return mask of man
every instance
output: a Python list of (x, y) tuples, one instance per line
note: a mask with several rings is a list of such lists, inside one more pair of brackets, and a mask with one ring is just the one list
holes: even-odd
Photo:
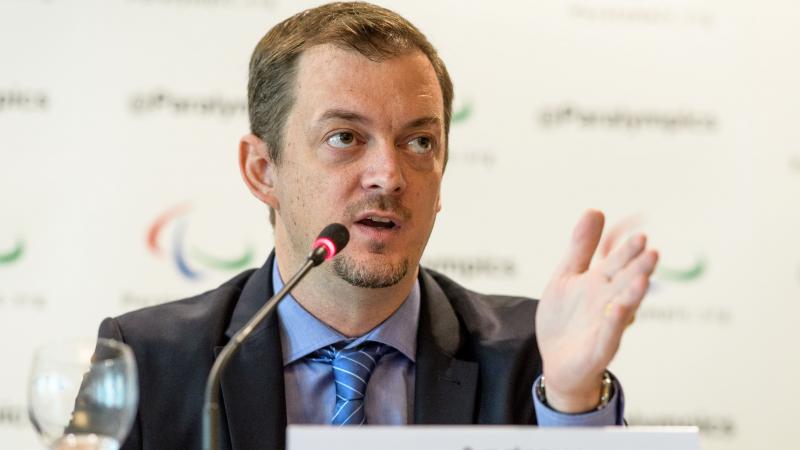
[(246, 341), (221, 378), (223, 443), (234, 449), (283, 449), (286, 423), (377, 424), (462, 423), (499, 423), (556, 425), (622, 424), (622, 392), (605, 370), (615, 354), (623, 332), (643, 297), (658, 256), (639, 235), (591, 263), (603, 229), (603, 215), (589, 210), (577, 225), (567, 254), (538, 303), (529, 299), (479, 295), (418, 265), (441, 205), (440, 188), (447, 157), (447, 143), (453, 88), (444, 65), (423, 34), (395, 13), (366, 3), (329, 4), (299, 14), (273, 27), (256, 47), (250, 65), (249, 100), (251, 132), (240, 141), (239, 162), (243, 178), (253, 195), (270, 207), (276, 249), (261, 269), (241, 274), (215, 290), (190, 299), (142, 310), (104, 321), (100, 335), (124, 340), (132, 346), (140, 370), (141, 401), (137, 420), (124, 448), (190, 449), (199, 447), (203, 387), (216, 352), (303, 262), (317, 233), (329, 223), (340, 222), (350, 230), (350, 244), (332, 261), (311, 272), (271, 318)]

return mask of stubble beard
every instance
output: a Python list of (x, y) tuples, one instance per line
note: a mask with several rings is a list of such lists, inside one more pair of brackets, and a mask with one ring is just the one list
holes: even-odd
[(408, 258), (404, 258), (399, 264), (390, 264), (370, 265), (367, 263), (360, 263), (346, 255), (343, 254), (333, 260), (333, 269), (336, 275), (350, 284), (356, 287), (374, 289), (385, 288), (393, 286), (400, 282), (407, 275), (409, 263)]
[[(332, 262), (333, 271), (338, 277), (355, 287), (374, 289), (391, 287), (399, 283), (408, 274), (409, 262), (408, 257), (404, 257), (402, 261), (395, 264), (383, 262), (359, 261), (344, 253), (335, 257)], [(359, 201), (349, 204), (345, 210), (345, 216), (354, 220), (360, 212), (370, 209), (375, 209), (381, 211), (390, 211), (407, 221), (411, 219), (413, 213), (401, 204), (397, 197), (382, 195), (371, 195)], [(385, 244), (373, 241), (370, 245), (370, 252), (374, 254), (382, 254), (385, 250)]]

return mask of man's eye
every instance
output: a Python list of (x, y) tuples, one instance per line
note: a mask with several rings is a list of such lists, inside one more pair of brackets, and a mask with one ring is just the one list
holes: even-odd
[(326, 142), (330, 145), (335, 148), (347, 148), (355, 144), (355, 135), (351, 132), (338, 132), (333, 135), (327, 138)]
[(433, 142), (431, 138), (422, 136), (413, 139), (408, 143), (409, 147), (412, 151), (416, 153), (421, 154), (427, 153), (431, 151), (433, 147)]

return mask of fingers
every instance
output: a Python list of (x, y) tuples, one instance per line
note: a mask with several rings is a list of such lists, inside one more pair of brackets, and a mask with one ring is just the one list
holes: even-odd
[(563, 274), (576, 274), (585, 272), (588, 269), (601, 237), (604, 224), (604, 216), (600, 211), (594, 210), (588, 210), (583, 215), (578, 222), (573, 232), (569, 248), (567, 253), (558, 270)]
[(644, 251), (622, 270), (618, 273), (613, 281), (612, 286), (616, 285), (617, 293), (610, 302), (605, 305), (604, 312), (606, 323), (601, 329), (599, 339), (601, 346), (599, 353), (600, 357), (616, 354), (625, 330), (633, 321), (636, 313), (649, 287), (649, 278), (657, 264), (658, 254), (653, 250)]
[(645, 249), (647, 240), (645, 235), (641, 234), (637, 234), (629, 238), (624, 245), (613, 252), (597, 267), (608, 279), (612, 278), (632, 260), (640, 254)]
[(610, 292), (617, 293), (614, 298), (619, 298), (619, 301), (613, 300), (624, 304), (638, 304), (644, 295), (649, 284), (649, 279), (656, 267), (658, 260), (658, 253), (654, 250), (647, 250), (642, 252), (620, 271), (614, 277), (611, 283)]
[(601, 351), (602, 354), (611, 355), (615, 354), (620, 344), (622, 336), (625, 330), (633, 321), (636, 313), (646, 292), (649, 285), (649, 279), (645, 276), (640, 276), (627, 288), (606, 305), (604, 311), (607, 321), (605, 325), (601, 330), (600, 340), (603, 344)]
[(639, 215), (635, 215), (618, 222), (608, 229), (600, 244), (599, 252), (602, 257), (607, 257), (611, 252), (622, 237), (641, 225), (642, 219)]
[(599, 339), (601, 346), (598, 350), (600, 354), (597, 356), (602, 360), (607, 360), (614, 357), (620, 345), (623, 333), (632, 316), (631, 309), (619, 303), (612, 302), (606, 305), (606, 323), (601, 329)]

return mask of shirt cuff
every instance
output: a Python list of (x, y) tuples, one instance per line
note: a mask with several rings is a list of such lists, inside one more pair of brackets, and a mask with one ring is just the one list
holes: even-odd
[(562, 413), (555, 410), (540, 401), (536, 392), (542, 377), (540, 376), (536, 379), (533, 386), (532, 393), (534, 408), (539, 426), (548, 427), (582, 427), (603, 426), (624, 425), (624, 395), (620, 382), (611, 374), (612, 381), (614, 388), (614, 394), (605, 408), (585, 413), (576, 414)]

